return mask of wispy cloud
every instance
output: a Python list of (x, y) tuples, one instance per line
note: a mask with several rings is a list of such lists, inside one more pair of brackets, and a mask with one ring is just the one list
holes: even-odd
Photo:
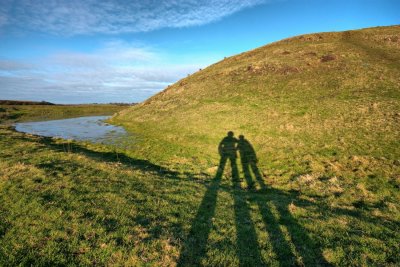
[(266, 2), (268, 0), (130, 0), (84, 0), (49, 0), (45, 1), (39, 0), (2, 0), (2, 6), (0, 10), (0, 27), (6, 25), (16, 26), (22, 28), (48, 32), (55, 34), (64, 35), (90, 34), (99, 33), (113, 34), (149, 31), (167, 27), (183, 27), (207, 24), (246, 8)]
[(139, 47), (119, 40), (106, 43), (99, 49), (91, 53), (61, 52), (50, 55), (35, 61), (0, 60), (0, 99), (26, 99), (54, 101), (58, 103), (109, 102), (134, 102), (141, 101), (156, 93), (172, 83), (192, 72), (213, 62), (215, 58), (196, 60), (196, 64), (181, 62), (177, 64), (171, 64), (167, 56), (159, 51), (155, 51), (148, 47)]

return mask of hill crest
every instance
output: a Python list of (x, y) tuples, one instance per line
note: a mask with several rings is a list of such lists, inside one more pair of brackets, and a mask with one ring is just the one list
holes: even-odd
[(146, 144), (140, 150), (149, 157), (160, 158), (169, 162), (193, 162), (199, 166), (211, 166), (217, 159), (216, 146), (221, 138), (230, 130), (238, 134), (243, 134), (252, 142), (260, 155), (261, 161), (267, 164), (278, 157), (290, 162), (293, 157), (303, 157), (308, 154), (319, 158), (321, 154), (340, 155), (348, 158), (360, 154), (375, 157), (395, 158), (400, 156), (398, 143), (400, 119), (400, 71), (400, 25), (341, 32), (309, 34), (285, 39), (220, 61), (177, 82), (161, 92), (138, 105), (120, 112), (113, 118), (114, 122), (121, 124), (142, 137)]

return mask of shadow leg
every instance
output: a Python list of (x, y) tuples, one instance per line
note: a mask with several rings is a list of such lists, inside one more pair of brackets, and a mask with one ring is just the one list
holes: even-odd
[(253, 188), (254, 186), (254, 182), (251, 176), (250, 172), (249, 163), (247, 161), (243, 160), (242, 159), (242, 164), (244, 176), (248, 186), (248, 188)]
[(222, 155), (220, 161), (219, 166), (217, 170), (216, 177), (216, 179), (218, 179), (222, 178), (223, 172), (226, 164), (227, 158), (226, 156)]
[(256, 163), (257, 162), (252, 162), (248, 165), (250, 165), (252, 170), (255, 177), (258, 181), (262, 181), (262, 179), (263, 179), (261, 174)]
[(237, 240), (237, 253), (239, 260), (239, 266), (265, 266), (261, 255), (260, 248), (258, 242), (254, 224), (251, 218), (250, 213), (250, 209), (248, 205), (247, 200), (246, 193), (240, 189), (235, 189), (239, 187), (238, 183), (240, 182), (234, 180), (233, 187), (234, 208)]
[(236, 156), (231, 156), (230, 158), (232, 173), (232, 178), (235, 180), (239, 180), (239, 174), (238, 167), (236, 161)]
[(266, 190), (267, 188), (267, 187), (260, 172), (256, 163), (257, 162), (251, 162), (250, 165), (254, 175), (260, 186), (262, 190)]
[[(324, 258), (321, 250), (309, 236), (306, 229), (298, 223), (297, 219), (293, 217), (288, 208), (288, 206), (293, 200), (290, 195), (284, 195), (273, 189), (268, 190), (261, 175), (257, 176), (258, 169), (255, 164), (251, 166), (261, 187), (269, 195), (273, 195), (273, 201), (278, 213), (279, 219), (278, 221), (267, 205), (265, 200), (261, 199), (257, 201), (265, 224), (271, 237), (271, 241), (278, 258), (280, 262), (287, 262), (291, 265), (320, 266), (331, 266)], [(290, 237), (290, 241), (286, 240), (280, 226), (281, 225), (285, 226)], [(301, 262), (298, 262), (294, 253), (294, 249), (296, 251), (297, 255), (301, 257)]]
[(303, 264), (306, 266), (333, 266), (327, 262), (323, 256), (322, 252), (318, 245), (310, 237), (307, 233), (307, 230), (303, 226), (298, 223), (297, 219), (293, 217), (288, 209), (289, 199), (286, 201), (280, 201), (280, 203), (275, 203), (278, 209), (281, 218), (280, 220), (283, 225), (285, 225), (290, 235), (292, 241), (295, 247), (297, 252), (302, 258)]
[(285, 239), (284, 234), (280, 228), (279, 221), (277, 220), (268, 206), (265, 198), (257, 198), (256, 202), (258, 206), (267, 231), (269, 235), (269, 239), (272, 245), (273, 251), (274, 251), (281, 266), (296, 266), (296, 258), (292, 250), (291, 251), (290, 243)]
[(212, 218), (215, 213), (216, 204), (217, 200), (217, 195), (220, 184), (220, 177), (215, 177), (212, 181), (207, 190), (198, 209), (197, 213), (193, 221), (189, 234), (186, 239), (181, 251), (177, 266), (201, 266), (201, 260), (206, 253), (206, 247), (208, 238), (212, 225)]

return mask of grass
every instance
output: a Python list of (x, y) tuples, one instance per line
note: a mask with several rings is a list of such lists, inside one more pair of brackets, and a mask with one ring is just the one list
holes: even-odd
[[(398, 74), (400, 58), (397, 39), (399, 26), (340, 33), (325, 33), (292, 38), (226, 59), (182, 80), (144, 103), (119, 112), (112, 120), (135, 134), (134, 150), (40, 137), (18, 133), (8, 126), (0, 127), (0, 265), (200, 266), (397, 266), (400, 262), (400, 223), (399, 86)], [(257, 152), (259, 174), (240, 169), (240, 181), (232, 181), (229, 166), (221, 178), (215, 176), (218, 166), (218, 144), (228, 130), (245, 135)], [(29, 110), (21, 119), (34, 119), (40, 112)], [(50, 106), (46, 114), (53, 114)]]
[[(25, 135), (4, 127), (0, 131), (1, 160), (0, 167), (0, 217), (0, 265), (155, 265), (159, 266), (232, 265), (256, 266), (263, 265), (396, 265), (400, 260), (398, 212), (398, 199), (393, 198), (398, 187), (386, 185), (387, 197), (376, 203), (369, 203), (374, 185), (382, 190), (383, 186), (372, 181), (368, 188), (362, 185), (356, 186), (348, 203), (334, 192), (352, 189), (342, 187), (341, 180), (304, 176), (299, 185), (307, 185), (307, 190), (283, 190), (274, 188), (267, 179), (256, 180), (256, 188), (248, 189), (245, 179), (235, 183), (227, 175), (221, 179), (199, 174), (174, 172), (144, 160), (139, 160), (122, 153), (117, 156), (112, 149), (95, 145)], [(319, 186), (327, 191), (320, 193)], [(326, 195), (332, 186), (332, 194)], [(356, 203), (355, 196), (361, 197)]]
[[(391, 26), (344, 32), (315, 34), (290, 38), (223, 60), (180, 81), (141, 104), (121, 111), (113, 117), (112, 122), (123, 126), (140, 137), (141, 143), (132, 155), (142, 157), (174, 169), (201, 172), (215, 169), (219, 159), (216, 146), (228, 131), (234, 131), (236, 135), (243, 134), (256, 147), (260, 167), (278, 188), (291, 188), (291, 181), (298, 178), (299, 173), (341, 178), (349, 183), (374, 175), (388, 181), (396, 179), (398, 169), (392, 163), (400, 159), (399, 133), (400, 117), (400, 89), (399, 71), (400, 67), (399, 38), (400, 26)], [(364, 171), (353, 171), (358, 163), (354, 162), (353, 158), (362, 158), (366, 169), (370, 161), (374, 167)], [(329, 54), (333, 60), (323, 61)]]
[(110, 104), (88, 104), (86, 105), (0, 105), (0, 123), (11, 123), (23, 121), (37, 121), (70, 118), (81, 116), (102, 115), (111, 115), (127, 107), (125, 106)]

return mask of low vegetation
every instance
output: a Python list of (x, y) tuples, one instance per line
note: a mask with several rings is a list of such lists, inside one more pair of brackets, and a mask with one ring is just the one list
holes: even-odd
[(36, 121), (57, 119), (70, 118), (81, 116), (102, 115), (111, 115), (127, 107), (125, 105), (107, 104), (70, 105), (53, 105), (47, 104), (43, 105), (39, 104), (30, 104), (0, 103), (0, 124), (10, 123), (24, 121)]
[(50, 102), (44, 101), (39, 101), (41, 102), (35, 101), (28, 101), (10, 100), (0, 100), (0, 105), (55, 105), (55, 104)]
[[(304, 265), (308, 266), (327, 265), (395, 265), (400, 263), (398, 202), (399, 181), (386, 181), (379, 177), (369, 177), (353, 182), (341, 177), (326, 177), (315, 175), (303, 175), (294, 181), (293, 189), (277, 189), (271, 179), (259, 180), (254, 188), (248, 189), (245, 181), (234, 182), (228, 176), (218, 179), (208, 175), (172, 171), (145, 160), (140, 160), (114, 149), (91, 144), (44, 138), (19, 133), (3, 126), (0, 130), (0, 229), (0, 266), (29, 265), (120, 265), (193, 266), (200, 265), (217, 266)], [(361, 173), (376, 163), (360, 158), (353, 160)], [(390, 171), (391, 163), (381, 171)]]
[[(26, 265), (231, 266), (397, 266), (400, 262), (400, 195), (399, 98), (400, 78), (399, 26), (338, 33), (313, 34), (291, 38), (224, 60), (182, 80), (141, 104), (118, 112), (112, 121), (123, 125), (134, 134), (133, 145), (128, 149), (33, 136), (15, 132), (10, 126), (1, 126), (0, 132), (0, 265)], [(258, 173), (243, 173), (239, 159), (240, 180), (232, 180), (229, 165), (221, 178), (215, 176), (219, 162), (218, 145), (229, 129), (243, 135), (253, 145), (258, 156)], [(33, 110), (15, 119), (29, 119), (40, 113)], [(49, 107), (47, 114), (51, 114), (58, 107)]]

